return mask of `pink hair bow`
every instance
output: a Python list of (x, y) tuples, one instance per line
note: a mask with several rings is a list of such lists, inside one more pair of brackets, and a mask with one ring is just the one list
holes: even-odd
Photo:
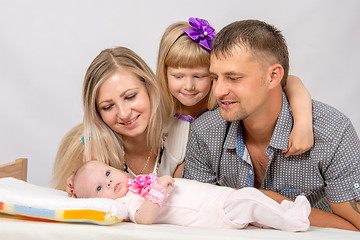
[(135, 179), (129, 179), (127, 185), (129, 190), (141, 196), (141, 197), (145, 197), (156, 183), (156, 182), (158, 178), (154, 174), (150, 174), (148, 175), (140, 175)]

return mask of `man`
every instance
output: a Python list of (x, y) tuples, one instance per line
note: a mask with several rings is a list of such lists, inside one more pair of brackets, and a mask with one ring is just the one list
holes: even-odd
[(232, 23), (221, 30), (217, 35), (212, 44), (210, 73), (213, 79), (213, 93), (219, 103), (219, 108), (204, 114), (192, 125), (185, 160), (184, 177), (210, 183), (238, 188), (250, 186), (258, 188), (278, 202), (286, 198), (294, 199), (298, 195), (302, 194), (307, 197), (313, 208), (310, 217), (311, 225), (356, 230), (360, 230), (360, 141), (349, 119), (334, 108), (313, 100), (313, 113), (314, 145), (309, 151), (299, 155), (286, 157), (282, 150), (286, 150), (290, 132), (293, 124), (292, 111), (282, 88), (286, 83), (289, 66), (287, 45), (282, 35), (274, 26), (255, 20), (246, 20)]

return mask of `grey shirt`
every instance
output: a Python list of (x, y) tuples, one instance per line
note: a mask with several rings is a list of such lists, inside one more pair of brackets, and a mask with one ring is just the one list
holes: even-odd
[[(314, 146), (308, 151), (300, 155), (285, 157), (281, 150), (287, 150), (288, 140), (293, 124), (293, 118), (290, 106), (283, 92), (283, 105), (276, 126), (269, 144), (265, 150), (269, 161), (263, 181), (260, 188), (270, 190), (292, 199), (301, 194), (306, 195), (312, 206), (324, 210), (331, 211), (328, 202), (341, 202), (360, 199), (360, 141), (350, 120), (343, 114), (334, 108), (320, 102), (313, 100), (313, 112)], [(243, 125), (241, 121), (233, 122), (228, 122), (222, 119), (218, 108), (214, 110), (206, 112), (191, 125), (185, 160), (185, 165), (183, 177), (209, 183), (237, 188), (254, 187), (254, 174), (251, 159), (242, 138)]]

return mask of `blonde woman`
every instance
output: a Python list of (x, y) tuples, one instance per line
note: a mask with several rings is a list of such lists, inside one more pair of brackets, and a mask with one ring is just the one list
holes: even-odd
[[(123, 47), (118, 47), (104, 50), (93, 60), (86, 73), (83, 86), (83, 96), (84, 112), (83, 129), (79, 126), (69, 132), (77, 132), (78, 139), (70, 138), (66, 135), (60, 147), (54, 167), (54, 184), (61, 189), (66, 188), (71, 195), (72, 186), (65, 184), (68, 177), (65, 173), (76, 170), (81, 163), (81, 158), (74, 158), (72, 154), (66, 153), (66, 151), (81, 152), (83, 147), (84, 159), (89, 160), (96, 159), (118, 169), (124, 170), (135, 176), (141, 174), (147, 174), (152, 173), (156, 175), (161, 171), (163, 175), (173, 175), (176, 165), (167, 163), (167, 159), (162, 157), (167, 150), (163, 145), (166, 138), (163, 132), (163, 126), (167, 119), (168, 109), (162, 100), (162, 93), (153, 73), (146, 63), (135, 52)], [(72, 148), (66, 147), (72, 144), (77, 144)], [(83, 143), (79, 136), (82, 131)]]

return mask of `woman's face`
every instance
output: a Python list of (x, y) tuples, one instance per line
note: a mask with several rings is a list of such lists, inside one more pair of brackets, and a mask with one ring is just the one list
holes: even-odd
[(149, 122), (151, 114), (151, 105), (149, 96), (147, 90), (139, 77), (132, 72), (123, 68), (121, 68), (109, 76), (99, 87), (96, 99), (96, 105), (103, 121), (114, 131), (123, 136), (123, 138), (130, 137), (137, 137), (145, 135), (145, 131)]

